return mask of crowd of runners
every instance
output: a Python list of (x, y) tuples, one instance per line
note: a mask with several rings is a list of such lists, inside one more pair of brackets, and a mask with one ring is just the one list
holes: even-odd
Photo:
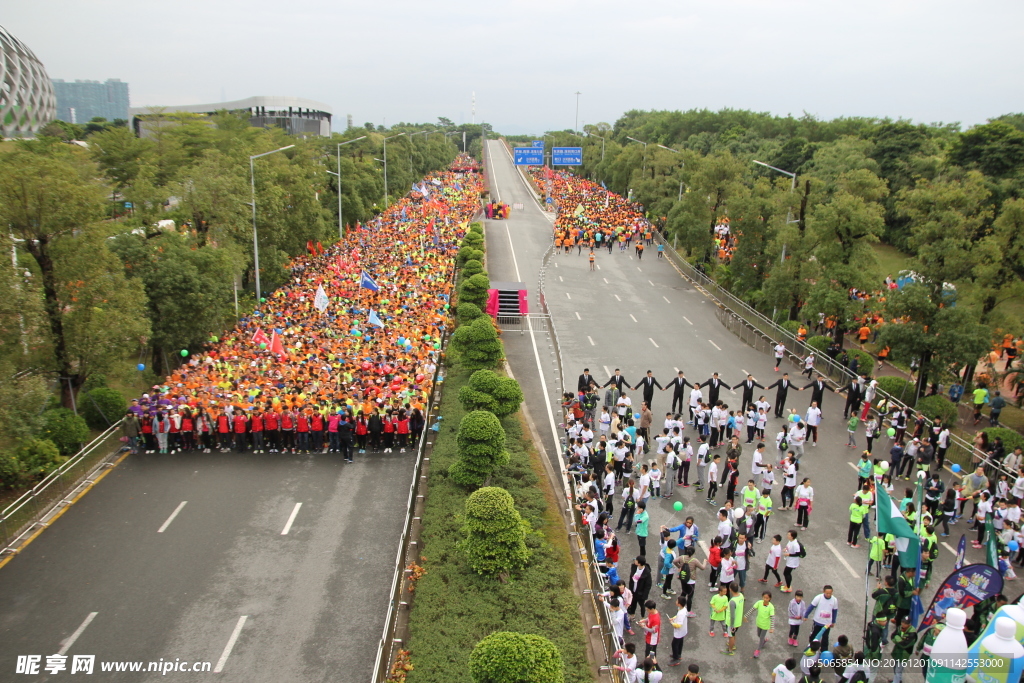
[(461, 157), (449, 171), (432, 174), (418, 188), (372, 221), (349, 232), (344, 240), (326, 249), (311, 245), (308, 254), (294, 258), (288, 265), (291, 281), (262, 300), (255, 310), (221, 338), (214, 338), (203, 352), (193, 354), (162, 383), (132, 403), (122, 427), (132, 449), (154, 453), (212, 449), (260, 452), (338, 452), (351, 463), (354, 453), (402, 451), (414, 444), (424, 426), (424, 409), (434, 381), (440, 343), (448, 325), (455, 253), (472, 217), (480, 210), (481, 179)]
[[(903, 679), (903, 662), (926, 653), (938, 630), (917, 631), (910, 619), (912, 599), (930, 587), (940, 537), (951, 534), (950, 526), (964, 523), (977, 532), (973, 546), (983, 547), (987, 519), (993, 519), (1003, 579), (1014, 579), (1013, 563), (1024, 566), (1024, 536), (1020, 531), (1024, 478), (1021, 448), (1005, 454), (987, 450), (985, 464), (960, 476), (949, 476), (946, 456), (951, 430), (939, 420), (929, 425), (919, 413), (878, 404), (876, 382), (863, 370), (841, 387), (814, 373), (814, 358), (797, 359), (807, 377), (791, 378), (782, 364), (789, 352), (781, 343), (775, 347), (771, 381), (763, 382), (751, 375), (689, 378), (680, 370), (666, 382), (653, 371), (627, 379), (620, 370), (599, 378), (584, 369), (574, 390), (563, 394), (566, 457), (573, 476), (578, 510), (590, 533), (617, 644), (616, 665), (629, 681), (657, 682), (669, 667), (684, 667), (684, 683), (701, 681), (701, 664), (684, 661), (684, 643), (691, 630), (707, 623), (710, 637), (722, 634), (724, 655), (760, 658), (770, 633), (785, 626), (791, 655), (772, 670), (773, 682), (835, 680), (849, 683), (872, 680), (881, 672), (869, 664), (887, 650), (895, 682)], [(855, 471), (849, 471), (848, 524), (825, 523), (839, 531), (831, 537), (863, 553), (863, 565), (874, 578), (870, 627), (862, 630), (862, 615), (848, 615), (846, 632), (836, 630), (840, 603), (832, 586), (803, 574), (801, 562), (808, 552), (804, 533), (812, 523), (815, 492), (810, 472), (821, 465), (805, 455), (824, 438), (841, 439), (859, 454)], [(652, 227), (638, 207), (592, 182), (554, 171), (538, 178), (549, 183), (560, 210), (554, 226), (555, 249), (584, 256), (605, 248), (609, 253), (650, 246)], [(915, 586), (916, 566), (901, 566), (896, 537), (871, 529), (880, 489), (884, 491), (919, 535), (923, 577)], [(708, 512), (688, 510), (682, 524), (664, 524), (653, 501), (668, 501), (677, 513), (692, 504), (708, 506)], [(999, 596), (974, 608), (968, 632), (978, 634), (1004, 598)], [(844, 421), (822, 434), (822, 407), (824, 401), (842, 401)], [(628, 557), (621, 546), (625, 536), (633, 536), (640, 553)], [(923, 478), (922, 496), (914, 498), (918, 476)], [(717, 238), (734, 245), (726, 229)], [(741, 635), (749, 622), (752, 636)]]

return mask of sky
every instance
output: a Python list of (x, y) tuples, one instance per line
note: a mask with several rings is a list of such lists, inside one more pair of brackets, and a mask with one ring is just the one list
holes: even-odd
[(0, 24), (34, 51), (52, 78), (103, 80), (116, 77), (129, 83), (132, 107), (209, 103), (261, 95), (293, 95), (329, 104), (338, 130), (350, 113), (355, 123), (435, 122), (440, 115), (459, 123), (473, 122), (472, 97), (476, 98), (476, 118), (507, 134), (537, 133), (617, 120), (626, 110), (744, 109), (827, 119), (844, 116), (904, 118), (919, 122), (960, 122), (965, 128), (1001, 114), (1024, 111), (1024, 4), (1018, 0), (861, 0), (852, 3), (829, 0), (637, 0), (630, 2), (559, 0), (449, 0), (441, 4), (407, 0), (283, 2), (279, 0), (58, 0), (49, 3), (2, 0)]

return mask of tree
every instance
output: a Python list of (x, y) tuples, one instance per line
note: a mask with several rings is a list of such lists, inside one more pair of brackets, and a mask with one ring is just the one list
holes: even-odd
[(449, 474), (456, 483), (468, 487), (478, 487), (486, 484), (495, 469), (508, 465), (509, 455), (505, 448), (505, 433), (498, 418), (492, 413), (482, 410), (475, 410), (466, 414), (460, 422), (457, 435), (458, 459), (449, 469)]
[(688, 177), (686, 181), (689, 191), (684, 193), (683, 202), (678, 202), (668, 214), (668, 227), (671, 232), (679, 235), (689, 254), (696, 257), (701, 263), (710, 260), (715, 225), (723, 214), (727, 203), (745, 191), (741, 181), (746, 166), (729, 152), (718, 152), (702, 159), (695, 169), (687, 169)]
[(563, 683), (563, 668), (560, 650), (548, 639), (539, 635), (510, 632), (495, 632), (481, 640), (474, 649), (470, 657), (469, 667), (474, 683)]
[(482, 308), (486, 305), (488, 292), (490, 286), (490, 282), (487, 276), (482, 273), (479, 273), (464, 279), (459, 289), (459, 301), (472, 303)]
[(1000, 302), (1021, 296), (1024, 282), (1024, 199), (1012, 199), (1003, 203), (999, 214), (993, 223), (991, 233), (982, 238), (975, 246), (979, 254), (974, 271), (974, 296), (981, 304), (982, 320), (986, 320)]
[[(460, 361), (468, 369), (475, 370), (485, 368), (492, 368), (498, 365), (504, 358), (503, 348), (498, 336), (493, 320), (487, 315), (483, 315), (466, 324), (460, 325), (453, 334), (452, 343), (459, 356)], [(460, 302), (460, 307), (466, 305)]]
[(0, 158), (0, 221), (5, 222), (34, 260), (40, 274), (50, 341), (53, 347), (53, 369), (61, 376), (62, 404), (72, 406), (72, 396), (92, 371), (102, 371), (121, 358), (127, 347), (134, 347), (149, 330), (143, 308), (144, 298), (141, 289), (125, 282), (121, 268), (112, 266), (111, 255), (95, 221), (101, 216), (105, 190), (91, 181), (90, 170), (79, 157), (45, 140), (21, 144), (18, 149)]
[(26, 372), (13, 373), (13, 364), (8, 362), (0, 362), (0, 417), (0, 443), (13, 443), (39, 432), (43, 425), (42, 412), (48, 403), (51, 393), (43, 376), (38, 373)]
[(105, 175), (119, 191), (132, 184), (138, 176), (142, 167), (154, 161), (154, 145), (151, 140), (137, 136), (127, 128), (116, 127), (91, 135), (89, 142), (91, 155)]
[(522, 519), (510, 494), (502, 488), (488, 486), (473, 492), (466, 500), (463, 532), (464, 538), (459, 545), (468, 558), (469, 565), (479, 574), (506, 577), (509, 573), (526, 566), (531, 554), (525, 543), (526, 536), (531, 530), (528, 522)]
[(127, 409), (127, 402), (121, 393), (108, 387), (96, 387), (80, 395), (81, 414), (91, 428), (97, 430), (105, 430), (121, 419)]
[(55, 408), (43, 412), (42, 417), (43, 426), (39, 435), (55, 444), (61, 454), (70, 455), (78, 451), (88, 438), (89, 430), (85, 420), (68, 409), (64, 408)]
[(950, 153), (950, 163), (970, 168), (976, 168), (986, 175), (998, 178), (1008, 177), (1018, 172), (1024, 165), (1024, 133), (1009, 123), (1002, 121), (996, 121), (977, 126), (959, 136)]
[(468, 383), (459, 390), (459, 399), (466, 411), (482, 410), (488, 411), (500, 418), (510, 415), (517, 411), (524, 398), (520, 385), (515, 379), (501, 376), (488, 369), (481, 369), (472, 374)]

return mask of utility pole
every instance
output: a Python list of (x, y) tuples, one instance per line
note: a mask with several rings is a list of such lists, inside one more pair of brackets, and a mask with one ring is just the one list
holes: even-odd
[(578, 91), (575, 93), (576, 97), (576, 109), (575, 124), (574, 131), (578, 133), (579, 131), (579, 98), (582, 93)]

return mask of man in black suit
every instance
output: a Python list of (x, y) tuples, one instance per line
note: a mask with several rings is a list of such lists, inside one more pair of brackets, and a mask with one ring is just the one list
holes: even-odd
[(823, 404), (823, 395), (824, 391), (834, 392), (834, 390), (827, 382), (824, 376), (819, 374), (817, 379), (804, 387), (802, 389), (811, 389), (812, 391), (810, 402), (816, 402), (819, 409), (821, 409)]
[(624, 386), (629, 389), (629, 384), (621, 374), (619, 368), (616, 368), (613, 375), (601, 388), (607, 387), (610, 385), (614, 385), (617, 390), (621, 393)]
[[(684, 372), (679, 371), (676, 377), (663, 388), (662, 391), (673, 389), (673, 394), (671, 411), (676, 414), (681, 414), (686, 405), (685, 386), (694, 386), (690, 382), (686, 380)], [(677, 403), (679, 407), (676, 409)]]
[[(629, 572), (629, 578), (628, 582), (629, 588), (633, 594), (633, 601), (628, 609), (630, 615), (634, 615), (637, 607), (640, 606), (641, 617), (645, 616), (646, 610), (644, 604), (648, 598), (652, 585), (652, 573), (644, 555), (639, 555), (635, 559)], [(639, 573), (639, 579), (636, 578)]]
[(590, 375), (589, 368), (585, 368), (583, 372), (578, 379), (578, 391), (586, 391), (592, 382), (596, 384), (596, 381), (592, 375)]
[(632, 389), (636, 390), (642, 387), (643, 391), (643, 400), (647, 405), (649, 409), (652, 405), (652, 403), (654, 388), (656, 386), (663, 390), (662, 386), (661, 386), (653, 375), (651, 370), (648, 370), (645, 377)]
[(706, 387), (708, 399), (707, 401), (708, 405), (713, 406), (719, 402), (719, 392), (722, 387), (731, 388), (719, 379), (719, 373), (715, 372), (712, 377), (698, 386)]
[(765, 388), (769, 389), (777, 387), (777, 391), (774, 411), (775, 417), (780, 418), (784, 417), (784, 409), (787, 398), (788, 392), (792, 385), (788, 373), (784, 373), (782, 377), (774, 383)]
[(748, 374), (746, 380), (735, 386), (731, 387), (734, 390), (741, 388), (743, 388), (741, 409), (745, 411), (749, 407), (752, 402), (754, 390), (754, 387), (765, 388), (756, 381), (753, 376)]
[(855, 376), (849, 382), (841, 391), (847, 393), (847, 399), (844, 408), (844, 418), (848, 418), (851, 413), (857, 414), (860, 408), (863, 399), (864, 385), (860, 377)]

